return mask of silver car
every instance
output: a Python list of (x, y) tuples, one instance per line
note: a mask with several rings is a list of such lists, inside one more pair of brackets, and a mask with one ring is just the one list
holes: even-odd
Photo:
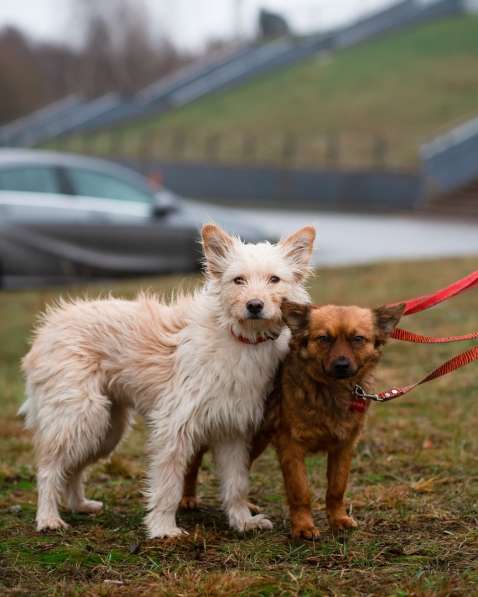
[(199, 261), (198, 232), (204, 220), (211, 218), (231, 232), (252, 243), (265, 238), (262, 231), (244, 221), (225, 217), (223, 213), (183, 201), (167, 190), (154, 188), (148, 179), (127, 168), (101, 160), (74, 155), (33, 150), (0, 149), (0, 284), (4, 287), (27, 287), (44, 283), (63, 283), (79, 277), (85, 278), (158, 274), (191, 271), (198, 268)]

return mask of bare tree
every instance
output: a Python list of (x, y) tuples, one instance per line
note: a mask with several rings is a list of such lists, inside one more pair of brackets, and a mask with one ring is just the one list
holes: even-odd
[(0, 122), (12, 120), (25, 113), (34, 109), (42, 102), (43, 88), (41, 77), (37, 69), (35, 55), (27, 40), (19, 30), (9, 27), (0, 32)]
[(190, 55), (180, 54), (166, 36), (152, 30), (151, 21), (144, 0), (79, 0), (74, 2), (71, 28), (79, 33), (81, 43), (76, 49), (66, 44), (46, 43), (35, 43), (15, 28), (0, 29), (0, 123), (10, 121), (73, 92), (95, 97), (114, 90), (126, 95), (132, 94), (192, 59)]
[(100, 2), (93, 0), (83, 0), (77, 9), (77, 18), (83, 31), (85, 42), (82, 73), (85, 88), (90, 95), (97, 95), (113, 89), (126, 94), (131, 94), (182, 64), (187, 59), (179, 55), (171, 43), (165, 36), (157, 35), (153, 36), (150, 24), (151, 20), (144, 0), (104, 0)]

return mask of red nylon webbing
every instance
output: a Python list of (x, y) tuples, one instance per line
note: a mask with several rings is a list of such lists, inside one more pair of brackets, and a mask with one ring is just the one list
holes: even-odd
[(458, 355), (457, 355), (444, 363), (416, 383), (399, 388), (393, 388), (387, 391), (379, 393), (377, 396), (380, 401), (389, 401), (404, 395), (420, 385), (427, 382), (450, 373), (471, 363), (478, 360), (478, 345), (469, 350)]
[(402, 341), (425, 344), (446, 343), (478, 339), (478, 332), (472, 332), (464, 335), (460, 335), (445, 337), (436, 337), (419, 334), (397, 327), (391, 335), (391, 338)]
[[(383, 401), (389, 401), (404, 395), (420, 385), (452, 372), (469, 364), (474, 361), (478, 360), (478, 345), (469, 350), (455, 356), (438, 367), (429, 374), (416, 383), (401, 387), (392, 388), (376, 395), (368, 395), (368, 398)], [(403, 315), (409, 315), (426, 310), (467, 290), (478, 286), (478, 270), (434, 293), (406, 301)], [(397, 327), (390, 337), (398, 340), (424, 344), (445, 343), (477, 339), (478, 332), (473, 332), (463, 335), (444, 337), (434, 337), (417, 334)], [(395, 303), (389, 306), (399, 305), (403, 303)], [(355, 391), (356, 396), (362, 396)]]
[(392, 306), (405, 303), (405, 309), (402, 315), (409, 315), (423, 311), (432, 307), (448, 299), (474, 287), (478, 287), (478, 270), (465, 277), (434, 293), (433, 293), (405, 301), (394, 303)]

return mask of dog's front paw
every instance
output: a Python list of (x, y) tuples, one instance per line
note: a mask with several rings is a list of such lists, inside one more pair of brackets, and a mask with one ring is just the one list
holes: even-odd
[(49, 517), (42, 517), (37, 519), (37, 531), (41, 532), (49, 530), (55, 530), (68, 529), (69, 525), (58, 516), (53, 516)]
[(146, 517), (145, 522), (147, 529), (147, 534), (150, 539), (175, 538), (189, 534), (184, 530), (176, 525), (175, 513), (170, 511), (159, 511), (151, 511)]
[(329, 516), (329, 524), (333, 531), (352, 529), (358, 527), (358, 524), (353, 517), (346, 515), (341, 515), (339, 516)]
[(298, 525), (292, 527), (291, 534), (294, 539), (303, 539), (311, 541), (318, 540), (320, 537), (320, 530), (313, 525), (300, 526)]

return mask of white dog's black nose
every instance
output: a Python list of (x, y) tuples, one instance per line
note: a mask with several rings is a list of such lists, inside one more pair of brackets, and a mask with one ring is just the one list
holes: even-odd
[(247, 302), (246, 307), (248, 311), (251, 315), (256, 316), (260, 314), (262, 312), (264, 305), (263, 301), (256, 299), (252, 299)]

